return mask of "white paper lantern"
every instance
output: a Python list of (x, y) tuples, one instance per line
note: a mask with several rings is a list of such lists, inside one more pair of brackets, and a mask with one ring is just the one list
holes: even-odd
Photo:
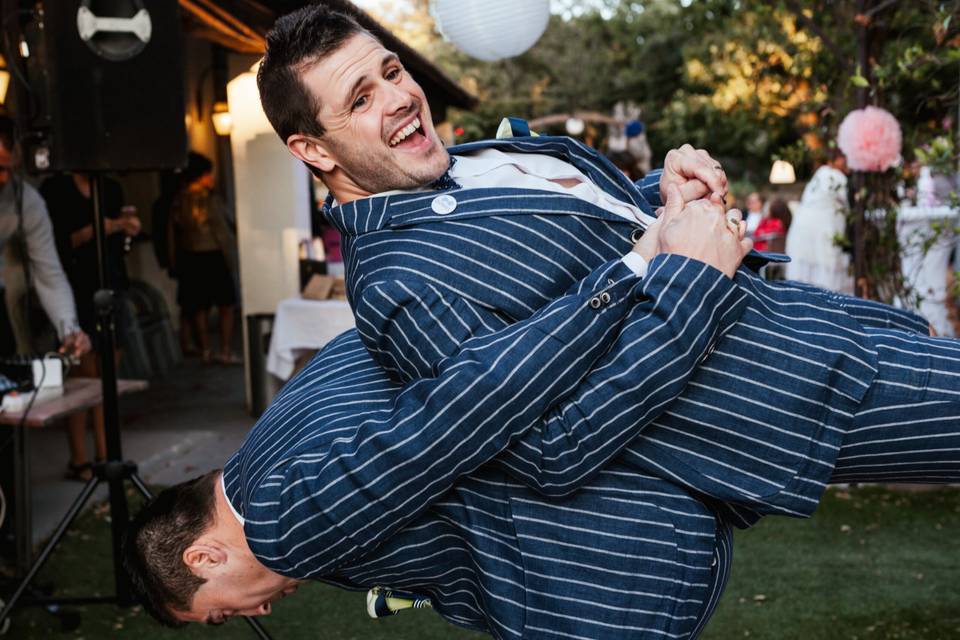
[(456, 46), (470, 56), (486, 61), (492, 61), (519, 55), (535, 44), (546, 28), (549, 18), (549, 0), (434, 0), (434, 14), (442, 34)]
[(565, 129), (570, 136), (578, 136), (583, 133), (585, 127), (585, 123), (581, 118), (572, 117), (565, 121)]

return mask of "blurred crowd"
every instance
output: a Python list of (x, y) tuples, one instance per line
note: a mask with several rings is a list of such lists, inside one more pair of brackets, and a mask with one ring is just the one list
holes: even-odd
[[(19, 355), (36, 355), (56, 350), (71, 358), (70, 376), (99, 377), (100, 318), (111, 318), (115, 332), (117, 366), (139, 320), (136, 306), (127, 300), (130, 287), (126, 259), (134, 239), (146, 239), (138, 209), (129, 203), (119, 182), (103, 175), (97, 178), (105, 244), (102, 260), (97, 247), (94, 213), (95, 177), (82, 171), (48, 176), (36, 188), (17, 173), (14, 126), (10, 118), (0, 117), (0, 293), (5, 304), (0, 305), (0, 358), (8, 360)], [(205, 361), (236, 365), (241, 360), (231, 351), (237, 297), (235, 232), (229, 220), (225, 203), (214, 191), (212, 162), (200, 154), (190, 153), (187, 169), (177, 174), (152, 208), (152, 237), (158, 260), (177, 282), (181, 322), (180, 346), (185, 356), (196, 355)], [(74, 414), (67, 419), (68, 459), (64, 475), (83, 482), (92, 476), (92, 462), (106, 459), (102, 404), (88, 411)], [(100, 311), (94, 302), (100, 283), (101, 267), (106, 288), (113, 292), (112, 304)], [(219, 343), (214, 351), (207, 319), (215, 308), (219, 322)], [(92, 432), (92, 453), (87, 447)]]

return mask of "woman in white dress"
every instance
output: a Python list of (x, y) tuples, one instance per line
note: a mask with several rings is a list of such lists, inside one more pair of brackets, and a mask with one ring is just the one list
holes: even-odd
[(853, 279), (849, 272), (849, 257), (834, 241), (835, 236), (845, 234), (845, 213), (848, 208), (847, 187), (847, 177), (842, 171), (845, 165), (843, 155), (818, 168), (805, 188), (786, 237), (786, 252), (792, 260), (786, 264), (785, 275), (788, 280), (796, 280), (846, 294), (853, 294)]

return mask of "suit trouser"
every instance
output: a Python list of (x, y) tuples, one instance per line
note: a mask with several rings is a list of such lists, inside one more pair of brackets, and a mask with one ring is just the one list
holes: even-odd
[(960, 339), (934, 338), (891, 329), (869, 329), (879, 356), (878, 374), (854, 416), (852, 427), (844, 437), (831, 482), (877, 482), (960, 483)]

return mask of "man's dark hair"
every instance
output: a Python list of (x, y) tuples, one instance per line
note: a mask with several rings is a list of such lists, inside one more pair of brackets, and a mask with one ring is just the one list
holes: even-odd
[(322, 4), (312, 4), (279, 18), (266, 37), (266, 51), (257, 74), (257, 82), (263, 110), (271, 124), (284, 143), (290, 136), (298, 133), (320, 137), (325, 132), (317, 117), (320, 107), (319, 97), (314, 95), (301, 80), (301, 72), (308, 66), (316, 63), (337, 49), (354, 34), (363, 33), (373, 36), (351, 16), (331, 9)]
[(785, 231), (790, 227), (792, 220), (792, 214), (786, 201), (782, 199), (778, 198), (769, 203), (769, 212), (772, 217), (781, 221)]
[(166, 489), (144, 506), (131, 523), (124, 538), (123, 549), (123, 565), (137, 598), (151, 615), (167, 627), (182, 627), (185, 623), (174, 617), (173, 611), (188, 611), (198, 589), (206, 580), (195, 575), (182, 559), (183, 553), (192, 544), (214, 523), (216, 498), (215, 487), (220, 471), (214, 470), (202, 476)]

